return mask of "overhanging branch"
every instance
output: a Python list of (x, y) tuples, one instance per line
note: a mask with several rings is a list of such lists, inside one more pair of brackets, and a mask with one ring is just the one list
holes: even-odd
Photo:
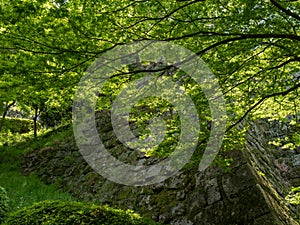
[(292, 87), (284, 91), (270, 94), (263, 97), (257, 102), (253, 105), (245, 112), (243, 116), (238, 119), (235, 123), (229, 126), (226, 130), (226, 132), (230, 130), (245, 119), (249, 113), (262, 103), (267, 99), (272, 98), (270, 97), (280, 96), (284, 96), (300, 88), (300, 82)]
[(297, 14), (296, 14), (289, 10), (285, 8), (276, 1), (274, 0), (270, 0), (273, 5), (286, 14), (300, 21), (300, 16)]

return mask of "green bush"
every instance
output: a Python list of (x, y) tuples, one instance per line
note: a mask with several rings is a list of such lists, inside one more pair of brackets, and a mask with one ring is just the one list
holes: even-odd
[(2, 223), (3, 222), (8, 210), (8, 199), (7, 194), (4, 188), (0, 186), (0, 223)]
[(125, 211), (124, 210), (116, 209), (106, 206), (99, 206), (91, 205), (84, 203), (76, 202), (54, 201), (44, 201), (22, 209), (14, 213), (10, 214), (4, 224), (7, 225), (17, 225), (15, 224), (30, 225), (36, 224), (43, 225), (52, 225), (56, 224), (63, 225), (84, 224), (107, 225), (153, 225), (158, 224), (148, 219), (143, 218), (137, 214), (129, 210)]
[[(3, 126), (3, 131), (8, 132), (6, 131), (10, 131), (12, 133), (27, 133), (32, 130), (33, 130), (33, 120), (17, 118), (12, 118), (6, 117), (8, 118), (5, 118)], [(39, 129), (41, 129), (41, 127), (40, 123), (37, 123), (38, 130)]]

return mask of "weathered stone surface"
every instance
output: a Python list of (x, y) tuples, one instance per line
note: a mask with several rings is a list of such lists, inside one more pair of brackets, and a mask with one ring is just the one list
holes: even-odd
[(293, 166), (296, 167), (296, 166), (300, 166), (300, 154), (296, 154), (298, 155), (294, 155), (291, 157)]
[(209, 180), (206, 183), (207, 200), (207, 203), (210, 205), (220, 200), (221, 200), (221, 195), (219, 190), (217, 178), (213, 178), (215, 179)]
[[(129, 208), (163, 223), (174, 225), (196, 225), (200, 224), (213, 225), (293, 225), (297, 224), (291, 217), (291, 212), (284, 202), (283, 198), (291, 183), (296, 184), (299, 180), (298, 153), (294, 152), (289, 153), (274, 151), (268, 144), (268, 140), (276, 135), (281, 135), (288, 130), (286, 128), (279, 132), (270, 130), (279, 128), (262, 121), (253, 124), (248, 134), (244, 151), (237, 150), (228, 152), (226, 156), (234, 159), (229, 173), (215, 166), (211, 166), (203, 172), (198, 172), (197, 168), (186, 170), (160, 183), (143, 187), (130, 187), (110, 182), (99, 175), (87, 164), (79, 152), (72, 137), (64, 143), (58, 144), (57, 146), (32, 152), (25, 155), (23, 163), (23, 170), (27, 173), (35, 172), (45, 183), (52, 183), (56, 182), (79, 199), (89, 199), (101, 204), (108, 204), (124, 209)], [(118, 143), (113, 134), (108, 112), (103, 112), (102, 116), (96, 115), (99, 132), (104, 132), (104, 140), (108, 142), (109, 150), (115, 157), (119, 157), (128, 163), (143, 165), (155, 163), (157, 159), (150, 161), (142, 155), (129, 150)]]

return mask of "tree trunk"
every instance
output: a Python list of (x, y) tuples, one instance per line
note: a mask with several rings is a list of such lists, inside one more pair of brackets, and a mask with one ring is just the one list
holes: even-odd
[(6, 102), (4, 111), (2, 115), (2, 117), (0, 123), (0, 131), (1, 133), (4, 124), (5, 118), (9, 109), (15, 104), (15, 100), (10, 104), (7, 103), (9, 102)]
[(34, 109), (34, 115), (33, 119), (34, 127), (33, 126), (34, 130), (34, 138), (38, 137), (37, 136), (37, 125), (38, 111), (38, 107), (37, 105)]

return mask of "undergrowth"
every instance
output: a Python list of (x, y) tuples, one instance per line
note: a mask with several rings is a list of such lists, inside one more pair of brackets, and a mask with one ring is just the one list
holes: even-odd
[[(15, 211), (24, 207), (31, 205), (35, 202), (46, 200), (53, 200), (57, 199), (66, 200), (71, 200), (72, 198), (69, 194), (62, 192), (54, 185), (47, 185), (43, 183), (34, 175), (24, 176), (21, 171), (21, 161), (23, 153), (24, 153), (33, 149), (37, 149), (48, 145), (52, 145), (56, 142), (62, 141), (66, 136), (70, 134), (70, 129), (64, 129), (60, 132), (48, 131), (44, 131), (36, 140), (31, 133), (23, 134), (13, 133), (1, 133), (0, 138), (0, 186), (4, 187), (7, 193), (9, 199), (8, 210), (10, 212)], [(46, 135), (50, 132), (55, 133), (54, 135)]]

